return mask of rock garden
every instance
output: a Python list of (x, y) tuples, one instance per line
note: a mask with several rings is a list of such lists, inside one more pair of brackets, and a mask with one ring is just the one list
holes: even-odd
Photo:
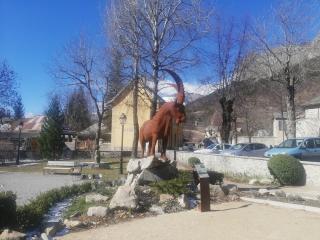
[[(198, 206), (200, 200), (199, 185), (192, 170), (178, 171), (174, 162), (162, 162), (154, 158), (146, 158), (144, 159), (131, 159), (127, 167), (127, 177), (114, 181), (105, 181), (97, 179), (87, 180), (85, 184), (52, 190), (41, 195), (22, 207), (17, 207), (14, 202), (15, 196), (11, 192), (4, 193), (0, 201), (4, 200), (12, 204), (12, 211), (5, 214), (13, 216), (11, 224), (0, 216), (2, 232), (0, 239), (50, 239), (67, 233), (71, 231), (79, 231), (100, 226), (106, 226), (133, 219), (189, 210)], [(210, 172), (210, 200), (214, 203), (219, 203), (227, 201), (238, 201), (240, 196), (236, 185), (223, 185), (223, 174)]]

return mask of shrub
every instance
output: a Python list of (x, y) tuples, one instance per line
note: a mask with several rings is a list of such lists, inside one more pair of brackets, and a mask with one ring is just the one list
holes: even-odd
[(16, 195), (9, 191), (5, 192), (0, 192), (0, 230), (5, 228), (8, 227), (15, 225), (16, 219)]
[[(213, 171), (207, 171), (209, 176), (209, 183), (213, 185), (220, 184), (224, 183), (223, 182), (224, 176), (224, 174), (219, 172)], [(198, 185), (200, 181), (199, 180), (198, 175), (196, 171), (194, 171), (194, 174), (195, 184)]]
[(200, 164), (201, 162), (199, 158), (195, 157), (190, 157), (188, 160), (188, 164), (193, 167), (197, 164)]
[(165, 180), (151, 184), (151, 185), (154, 189), (154, 190), (160, 194), (169, 194), (177, 197), (178, 196), (182, 194), (190, 194), (191, 192), (189, 185), (193, 180), (193, 177), (191, 171), (190, 173), (186, 172), (180, 171), (178, 177), (170, 180)]
[(278, 180), (280, 184), (285, 185), (304, 185), (305, 183), (306, 176), (305, 171), (303, 166), (298, 159), (288, 155), (276, 155), (271, 158), (268, 163), (268, 167), (271, 175), (276, 179)]

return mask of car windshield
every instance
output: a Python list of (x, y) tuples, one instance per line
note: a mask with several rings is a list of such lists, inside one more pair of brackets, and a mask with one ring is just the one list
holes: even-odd
[(289, 139), (285, 141), (278, 145), (280, 146), (277, 147), (282, 148), (294, 148), (298, 147), (303, 143), (303, 139)]
[(237, 144), (235, 145), (231, 147), (230, 146), (230, 150), (239, 150), (243, 148), (243, 147), (247, 145), (248, 144)]
[(213, 149), (215, 146), (215, 144), (212, 144), (210, 145), (205, 149)]

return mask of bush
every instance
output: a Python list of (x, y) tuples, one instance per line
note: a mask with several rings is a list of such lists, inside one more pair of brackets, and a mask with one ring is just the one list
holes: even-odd
[(200, 164), (201, 162), (199, 158), (195, 157), (190, 157), (188, 160), (188, 164), (193, 167), (197, 164)]
[(9, 191), (7, 192), (0, 192), (0, 230), (5, 228), (8, 227), (15, 225), (16, 219), (16, 195)]
[(169, 194), (177, 197), (178, 196), (182, 194), (190, 194), (191, 192), (189, 185), (192, 183), (193, 179), (192, 172), (186, 172), (180, 171), (178, 177), (170, 180), (165, 180), (158, 182), (154, 183), (151, 185), (155, 190), (157, 193), (162, 194)]
[(281, 185), (303, 185), (305, 184), (306, 176), (305, 171), (303, 166), (298, 159), (288, 155), (276, 155), (271, 158), (268, 163), (268, 168), (270, 172), (270, 173), (274, 178), (278, 180)]

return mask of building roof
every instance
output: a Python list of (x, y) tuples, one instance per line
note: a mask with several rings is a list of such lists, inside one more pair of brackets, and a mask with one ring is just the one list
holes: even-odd
[(40, 132), (44, 121), (45, 120), (45, 116), (41, 115), (37, 116), (35, 116), (30, 118), (26, 118), (19, 121), (16, 121), (13, 123), (13, 127), (14, 131), (19, 131), (19, 130), (18, 126), (21, 121), (23, 122), (22, 132), (26, 132), (24, 133), (31, 132)]
[(320, 96), (318, 96), (314, 98), (302, 106), (305, 108), (309, 108), (318, 107), (320, 106)]

